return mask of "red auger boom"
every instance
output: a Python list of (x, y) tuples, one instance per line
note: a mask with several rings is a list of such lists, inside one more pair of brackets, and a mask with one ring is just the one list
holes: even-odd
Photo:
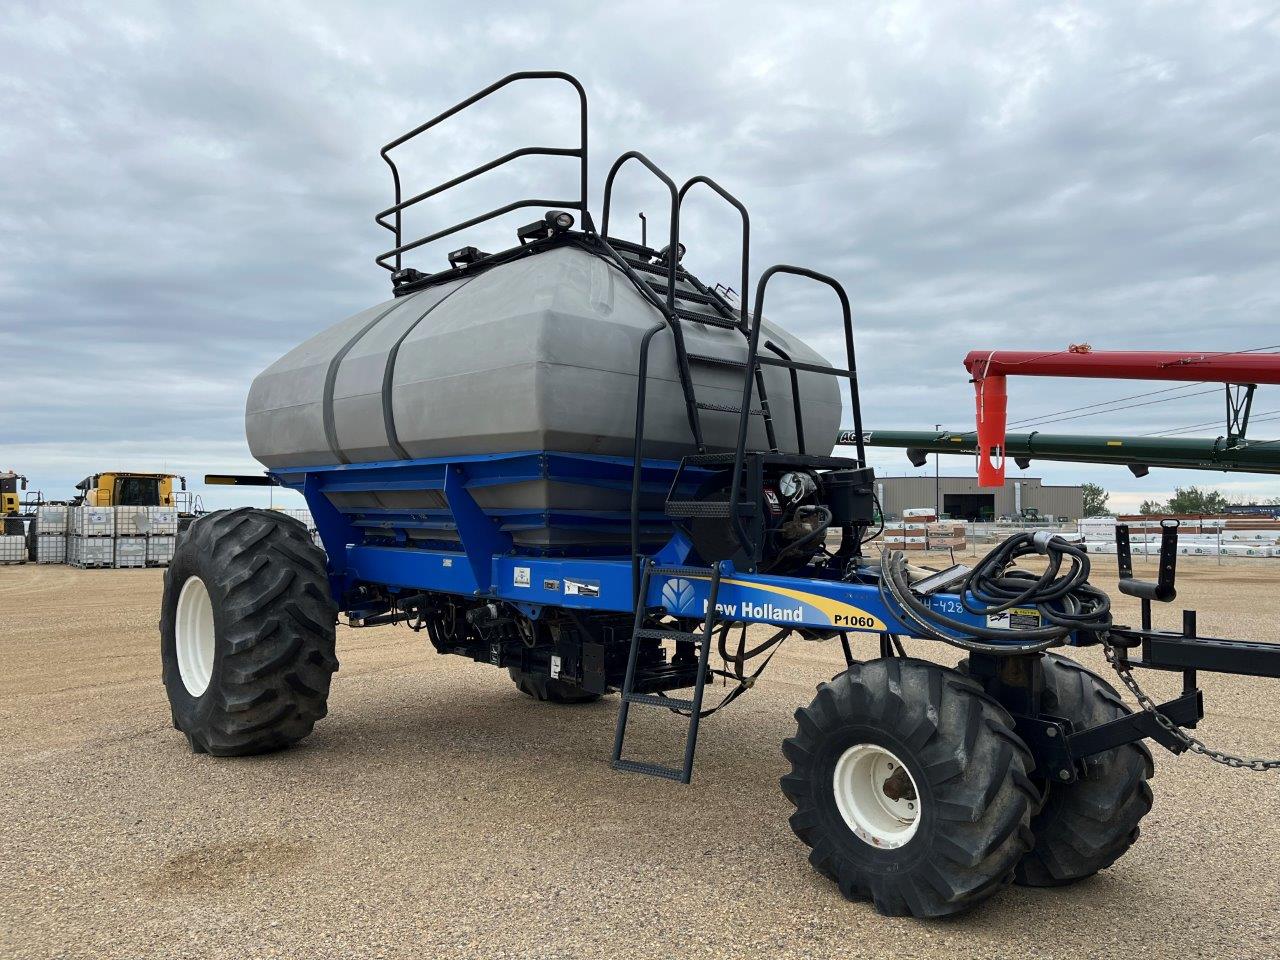
[(971, 351), (963, 361), (974, 382), (979, 449), (978, 472), (981, 487), (1003, 486), (1005, 468), (1006, 376), (1035, 376), (1203, 382), (1231, 384), (1280, 384), (1280, 354), (1235, 352), (1122, 351), (1093, 351), (1086, 344), (1059, 351)]

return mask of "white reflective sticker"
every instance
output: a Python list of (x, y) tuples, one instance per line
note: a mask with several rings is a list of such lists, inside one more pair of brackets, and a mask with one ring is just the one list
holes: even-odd
[(986, 616), (987, 628), (1007, 630), (1019, 630), (1036, 629), (1041, 626), (1041, 614), (1035, 607), (1015, 607), (1008, 610)]

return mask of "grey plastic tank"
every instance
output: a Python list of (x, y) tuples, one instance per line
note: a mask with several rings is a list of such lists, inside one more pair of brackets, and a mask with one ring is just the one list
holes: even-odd
[[(539, 450), (631, 457), (640, 339), (662, 316), (617, 268), (576, 247), (563, 246), (383, 303), (328, 328), (279, 359), (254, 380), (247, 401), (246, 428), (251, 453), (268, 468)], [(675, 459), (695, 452), (677, 369), (673, 334), (667, 330), (655, 337), (650, 352), (645, 435), (645, 457)], [(799, 375), (807, 454), (826, 455), (833, 449), (841, 418), (840, 379), (801, 371)], [(778, 444), (783, 452), (797, 452), (789, 373), (777, 367), (763, 368)], [(742, 369), (699, 365), (692, 370), (698, 399), (737, 408), (741, 403)], [(685, 322), (688, 352), (745, 360), (746, 340), (737, 330)], [(711, 451), (733, 449), (738, 417), (733, 413), (703, 410), (703, 432)], [(825, 359), (792, 335), (765, 321), (760, 334), (799, 361), (827, 365)], [(761, 417), (752, 417), (748, 448), (767, 449)]]

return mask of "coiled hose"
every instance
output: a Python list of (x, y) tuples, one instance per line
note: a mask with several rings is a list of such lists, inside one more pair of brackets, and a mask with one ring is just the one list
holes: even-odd
[[(1041, 627), (1000, 629), (970, 624), (945, 616), (912, 592), (904, 553), (884, 550), (879, 588), (883, 603), (923, 637), (942, 641), (972, 652), (1006, 655), (1033, 653), (1066, 643), (1073, 631), (1093, 635), (1094, 642), (1112, 626), (1109, 596), (1088, 583), (1090, 567), (1088, 553), (1059, 536), (1045, 532), (1021, 533), (1008, 538), (978, 562), (959, 590), (960, 602), (968, 613), (984, 618), (1017, 608), (1034, 606), (1039, 612)], [(1042, 575), (1013, 567), (1019, 558), (1034, 554), (1047, 556), (1047, 568)]]

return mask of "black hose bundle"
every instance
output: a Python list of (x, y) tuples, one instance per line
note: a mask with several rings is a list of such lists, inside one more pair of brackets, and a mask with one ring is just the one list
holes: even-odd
[[(965, 611), (984, 618), (1022, 607), (1034, 607), (1039, 611), (1040, 627), (1002, 629), (970, 624), (945, 616), (911, 591), (905, 556), (901, 552), (884, 550), (880, 588), (881, 598), (890, 610), (898, 608), (903, 622), (917, 629), (921, 636), (946, 642), (970, 651), (1007, 655), (1036, 652), (1064, 644), (1074, 630), (1099, 635), (1111, 628), (1110, 601), (1106, 594), (1088, 583), (1090, 564), (1087, 552), (1059, 536), (1045, 532), (1021, 533), (1010, 537), (985, 556), (966, 577), (958, 593)], [(1045, 555), (1049, 561), (1042, 575), (1013, 567), (1019, 558), (1033, 554)]]

